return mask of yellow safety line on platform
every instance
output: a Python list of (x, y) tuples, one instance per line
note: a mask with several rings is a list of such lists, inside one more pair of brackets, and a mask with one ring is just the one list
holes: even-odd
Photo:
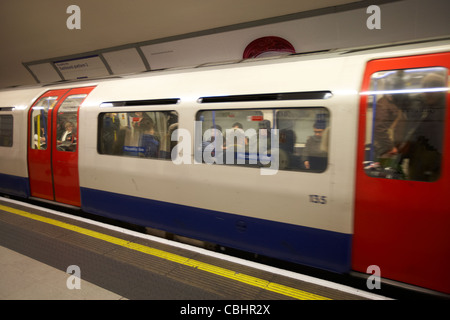
[(141, 252), (167, 260), (191, 267), (224, 277), (235, 280), (257, 287), (301, 300), (331, 300), (331, 299), (318, 295), (275, 283), (262, 279), (254, 277), (223, 268), (168, 252), (118, 238), (87, 229), (35, 214), (1, 205), (0, 210), (19, 215), (28, 218), (46, 223), (73, 231), (98, 239), (102, 240), (124, 247)]

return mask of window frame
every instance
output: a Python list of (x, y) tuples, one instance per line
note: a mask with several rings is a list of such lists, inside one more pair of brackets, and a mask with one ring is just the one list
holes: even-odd
[[(271, 128), (276, 129), (280, 127), (279, 125), (280, 117), (277, 115), (282, 111), (316, 109), (315, 116), (322, 113), (326, 113), (327, 133), (327, 137), (329, 137), (331, 130), (331, 110), (325, 105), (313, 105), (291, 106), (278, 106), (250, 107), (247, 108), (235, 105), (231, 107), (215, 108), (206, 108), (198, 110), (195, 115), (195, 121), (199, 121), (201, 113), (208, 112), (258, 111), (268, 111), (272, 113), (273, 117), (271, 123)], [(323, 173), (327, 171), (329, 167), (330, 148), (329, 139), (327, 139), (326, 146), (325, 166), (323, 169), (313, 170), (304, 168), (300, 169), (299, 167), (295, 168), (292, 164), (290, 167), (284, 167), (283, 160), (280, 164), (280, 170), (294, 172)], [(311, 123), (310, 134), (306, 136), (306, 140), (301, 143), (294, 141), (294, 146), (297, 144), (304, 146), (297, 148), (297, 155), (293, 160), (301, 162), (297, 166), (303, 166), (303, 156), (298, 154), (299, 151), (304, 151), (308, 139), (313, 133), (313, 128)], [(255, 164), (251, 164), (247, 163), (243, 164), (236, 161), (233, 163), (226, 163), (226, 154), (222, 163), (217, 163), (215, 164), (238, 165), (242, 167), (256, 168), (260, 168), (268, 165), (259, 163)], [(201, 160), (198, 158), (199, 152), (198, 142), (194, 142), (194, 158), (196, 162), (205, 164), (203, 157), (203, 153), (204, 149), (201, 150), (202, 156)], [(202, 140), (200, 143), (204, 143), (203, 139), (205, 132), (209, 129), (205, 129), (202, 124), (202, 134), (194, 133), (195, 137), (200, 136)], [(314, 122), (313, 118), (306, 118), (301, 119), (305, 122)], [(289, 164), (295, 152), (295, 151), (289, 155)], [(222, 131), (224, 143), (226, 140), (225, 135)], [(278, 133), (280, 140), (281, 134), (281, 129)], [(225, 130), (230, 128), (221, 128)], [(248, 158), (246, 153), (246, 155), (246, 161)], [(281, 150), (280, 145), (278, 150)], [(244, 129), (245, 131), (249, 129)]]
[[(398, 180), (425, 182), (433, 182), (439, 180), (442, 172), (444, 151), (444, 141), (446, 126), (450, 125), (446, 121), (447, 106), (448, 102), (446, 85), (449, 80), (447, 67), (437, 65), (433, 67), (427, 66), (421, 66), (380, 70), (373, 70), (368, 75), (368, 90), (361, 93), (367, 98), (365, 110), (366, 119), (365, 143), (366, 147), (364, 159), (366, 175), (372, 178), (382, 178)], [(426, 165), (411, 165), (412, 158), (417, 163), (423, 163), (432, 151), (425, 150), (420, 154), (402, 150), (400, 146), (418, 149), (420, 146), (417, 140), (422, 125), (426, 125), (426, 121), (435, 123), (434, 128), (440, 127), (440, 135), (436, 138), (440, 142), (429, 143), (429, 150), (435, 149), (434, 162), (440, 163), (439, 168), (433, 168), (437, 173), (428, 177), (415, 173), (418, 169), (423, 170)], [(423, 85), (424, 80), (432, 74), (442, 76), (442, 88), (433, 88), (408, 86), (408, 73), (416, 73), (420, 76), (410, 77), (409, 83), (416, 81)], [(440, 108), (426, 105), (424, 95), (433, 92), (438, 94), (442, 90), (441, 104)], [(406, 86), (399, 88), (392, 88), (396, 74), (400, 74)], [(401, 107), (394, 103), (395, 95), (403, 95), (408, 103)], [(389, 76), (384, 82), (392, 84), (386, 84), (382, 89), (377, 89), (378, 84), (372, 89), (373, 82)], [(390, 153), (377, 150), (383, 150), (387, 148), (388, 142), (394, 147)], [(442, 112), (442, 116), (438, 117), (441, 121), (432, 118), (432, 113)], [(400, 134), (399, 124), (405, 127), (404, 132)], [(388, 113), (395, 114), (395, 119), (389, 119)], [(403, 142), (399, 144), (398, 138), (403, 137)], [(384, 111), (384, 118), (380, 118), (380, 113)]]
[[(170, 160), (170, 156), (175, 144), (171, 143), (171, 134), (174, 130), (174, 124), (179, 124), (179, 115), (178, 111), (174, 109), (166, 110), (162, 109), (152, 110), (147, 110), (140, 108), (135, 109), (131, 108), (126, 110), (121, 109), (117, 110), (113, 110), (103, 111), (98, 114), (97, 121), (98, 134), (97, 141), (97, 152), (99, 155), (123, 157), (140, 159), (161, 160)], [(157, 140), (159, 144), (158, 146), (158, 156), (146, 156), (141, 153), (146, 152), (144, 147), (137, 145), (133, 145), (125, 146), (126, 141), (127, 127), (126, 125), (121, 128), (120, 122), (121, 121), (118, 117), (119, 125), (118, 129), (111, 129), (120, 133), (120, 139), (123, 140), (123, 146), (119, 141), (119, 145), (113, 146), (111, 152), (105, 152), (104, 147), (102, 147), (103, 141), (103, 129), (105, 117), (106, 114), (115, 114), (119, 117), (120, 114), (126, 114), (128, 117), (126, 121), (129, 122), (130, 117), (135, 118), (132, 116), (138, 112), (147, 113), (161, 113), (165, 115), (167, 123), (165, 125), (167, 130), (164, 134), (164, 138), (165, 148), (170, 150), (161, 150), (161, 137)], [(170, 115), (174, 113), (177, 121), (171, 124), (169, 124)], [(139, 142), (142, 135), (136, 140)], [(123, 106), (122, 101), (118, 106)], [(129, 147), (128, 151), (123, 148)], [(132, 126), (128, 126), (130, 130)], [(151, 134), (151, 136), (159, 136)], [(128, 106), (134, 106), (133, 104)]]

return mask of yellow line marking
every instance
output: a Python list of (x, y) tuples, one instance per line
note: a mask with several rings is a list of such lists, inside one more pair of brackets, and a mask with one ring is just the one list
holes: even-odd
[(1, 205), (0, 210), (19, 215), (28, 218), (56, 226), (95, 238), (109, 242), (120, 246), (134, 250), (177, 263), (195, 268), (217, 275), (238, 281), (253, 286), (294, 298), (302, 300), (331, 300), (331, 299), (304, 291), (275, 283), (262, 279), (243, 274), (227, 269), (209, 264), (168, 252), (128, 241), (84, 228), (35, 214)]

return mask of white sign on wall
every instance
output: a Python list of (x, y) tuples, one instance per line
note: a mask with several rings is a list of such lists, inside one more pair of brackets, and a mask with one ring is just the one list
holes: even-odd
[(66, 80), (79, 79), (96, 77), (100, 77), (110, 75), (104, 64), (98, 55), (94, 56), (86, 57), (55, 62), (55, 65), (61, 73)]

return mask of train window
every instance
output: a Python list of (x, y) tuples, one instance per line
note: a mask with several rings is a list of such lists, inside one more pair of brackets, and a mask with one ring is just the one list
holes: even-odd
[(137, 111), (135, 112), (111, 113), (101, 113), (99, 116), (99, 128), (98, 151), (101, 154), (149, 158), (170, 159), (172, 148), (176, 145), (177, 141), (171, 141), (171, 134), (178, 126), (178, 114), (174, 111), (159, 111), (145, 112)]
[(411, 69), (383, 71), (372, 74), (369, 92), (362, 93), (368, 95), (366, 143), (365, 158), (365, 171), (369, 176), (396, 179), (422, 181), (436, 181), (440, 175), (442, 156), (447, 85), (447, 69), (440, 67)]
[(247, 109), (207, 110), (198, 112), (196, 117), (197, 123), (196, 128), (201, 131), (201, 143), (197, 144), (195, 153), (196, 161), (212, 164), (228, 164), (255, 167), (270, 166), (273, 160), (272, 155), (278, 155), (278, 169), (285, 170), (316, 172), (323, 172), (327, 169), (328, 154), (329, 111), (323, 107), (306, 107), (304, 108), (269, 109)]
[(12, 147), (13, 143), (13, 116), (11, 115), (0, 115), (0, 147)]
[(57, 138), (56, 145), (58, 151), (62, 151), (75, 152), (77, 147), (77, 117), (78, 109), (80, 105), (83, 101), (86, 98), (87, 94), (77, 94), (68, 96), (59, 107), (57, 115)]
[(56, 96), (47, 96), (39, 100), (33, 107), (31, 111), (31, 135), (30, 140), (32, 149), (45, 150), (47, 149), (47, 143), (48, 137), (50, 124), (48, 124), (48, 113), (55, 105), (57, 101), (58, 97)]

